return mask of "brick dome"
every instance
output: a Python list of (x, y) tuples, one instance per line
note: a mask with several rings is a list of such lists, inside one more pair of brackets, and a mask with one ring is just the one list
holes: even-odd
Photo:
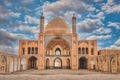
[(52, 33), (54, 34), (57, 33), (55, 34), (59, 33), (57, 34), (61, 33), (59, 34), (64, 33), (70, 33), (70, 31), (71, 33), (70, 28), (66, 22), (61, 18), (59, 17), (57, 17), (53, 19), (47, 24), (45, 31), (47, 33)]

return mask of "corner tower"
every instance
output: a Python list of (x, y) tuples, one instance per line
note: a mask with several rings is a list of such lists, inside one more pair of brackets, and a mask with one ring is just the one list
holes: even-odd
[(40, 33), (44, 33), (44, 19), (43, 12), (40, 18)]
[(76, 18), (75, 14), (73, 14), (72, 21), (72, 52), (71, 56), (72, 64), (72, 70), (77, 70), (78, 68), (78, 36), (76, 32)]
[(76, 33), (76, 18), (75, 14), (73, 14), (72, 21), (72, 33)]
[(44, 19), (43, 12), (40, 18), (40, 32), (38, 36), (38, 58), (39, 56), (38, 61), (38, 69), (40, 70), (45, 69), (45, 62), (44, 64), (45, 60), (45, 54), (44, 56), (45, 51), (44, 44)]

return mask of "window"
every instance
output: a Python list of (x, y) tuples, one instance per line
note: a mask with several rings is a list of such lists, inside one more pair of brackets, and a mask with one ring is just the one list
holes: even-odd
[(22, 53), (24, 56), (25, 52), (25, 48), (22, 48)]
[(101, 54), (99, 50), (98, 53), (99, 56)]
[(38, 54), (38, 48), (36, 46), (35, 51), (35, 53)]
[(30, 47), (28, 47), (28, 54), (30, 54)]
[(70, 56), (70, 51), (69, 54)]
[(82, 54), (84, 54), (84, 48), (82, 48)]
[(86, 48), (86, 54), (88, 54), (88, 48)]
[(81, 48), (78, 48), (78, 54), (81, 54)]
[(60, 55), (61, 53), (60, 49), (58, 47), (56, 50), (56, 55)]
[(32, 54), (34, 54), (34, 47), (32, 47)]
[(92, 47), (91, 51), (91, 55), (94, 55), (94, 49)]

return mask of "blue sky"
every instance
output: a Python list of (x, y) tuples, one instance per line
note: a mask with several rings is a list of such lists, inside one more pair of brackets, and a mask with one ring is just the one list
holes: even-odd
[(66, 21), (70, 26), (71, 28), (71, 20), (73, 13), (75, 13), (77, 17), (77, 29), (79, 40), (97, 40), (98, 42), (98, 49), (120, 49), (120, 0), (0, 0), (0, 52), (6, 52), (13, 53), (17, 53), (19, 44), (19, 40), (24, 39), (29, 39), (29, 40), (33, 39), (37, 40), (37, 38), (39, 30), (39, 19), (42, 12), (44, 13), (45, 19), (45, 25), (52, 19), (55, 17), (59, 16), (66, 20)]

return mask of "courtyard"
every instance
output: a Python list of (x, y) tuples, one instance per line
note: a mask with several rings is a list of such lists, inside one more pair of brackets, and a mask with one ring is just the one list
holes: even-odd
[(120, 80), (120, 74), (114, 74), (99, 72), (87, 70), (75, 70), (59, 69), (52, 69), (42, 70), (38, 71), (40, 70), (36, 70), (32, 69), (34, 70), (30, 70), (19, 72), (15, 72), (11, 74), (0, 74), (0, 80)]

